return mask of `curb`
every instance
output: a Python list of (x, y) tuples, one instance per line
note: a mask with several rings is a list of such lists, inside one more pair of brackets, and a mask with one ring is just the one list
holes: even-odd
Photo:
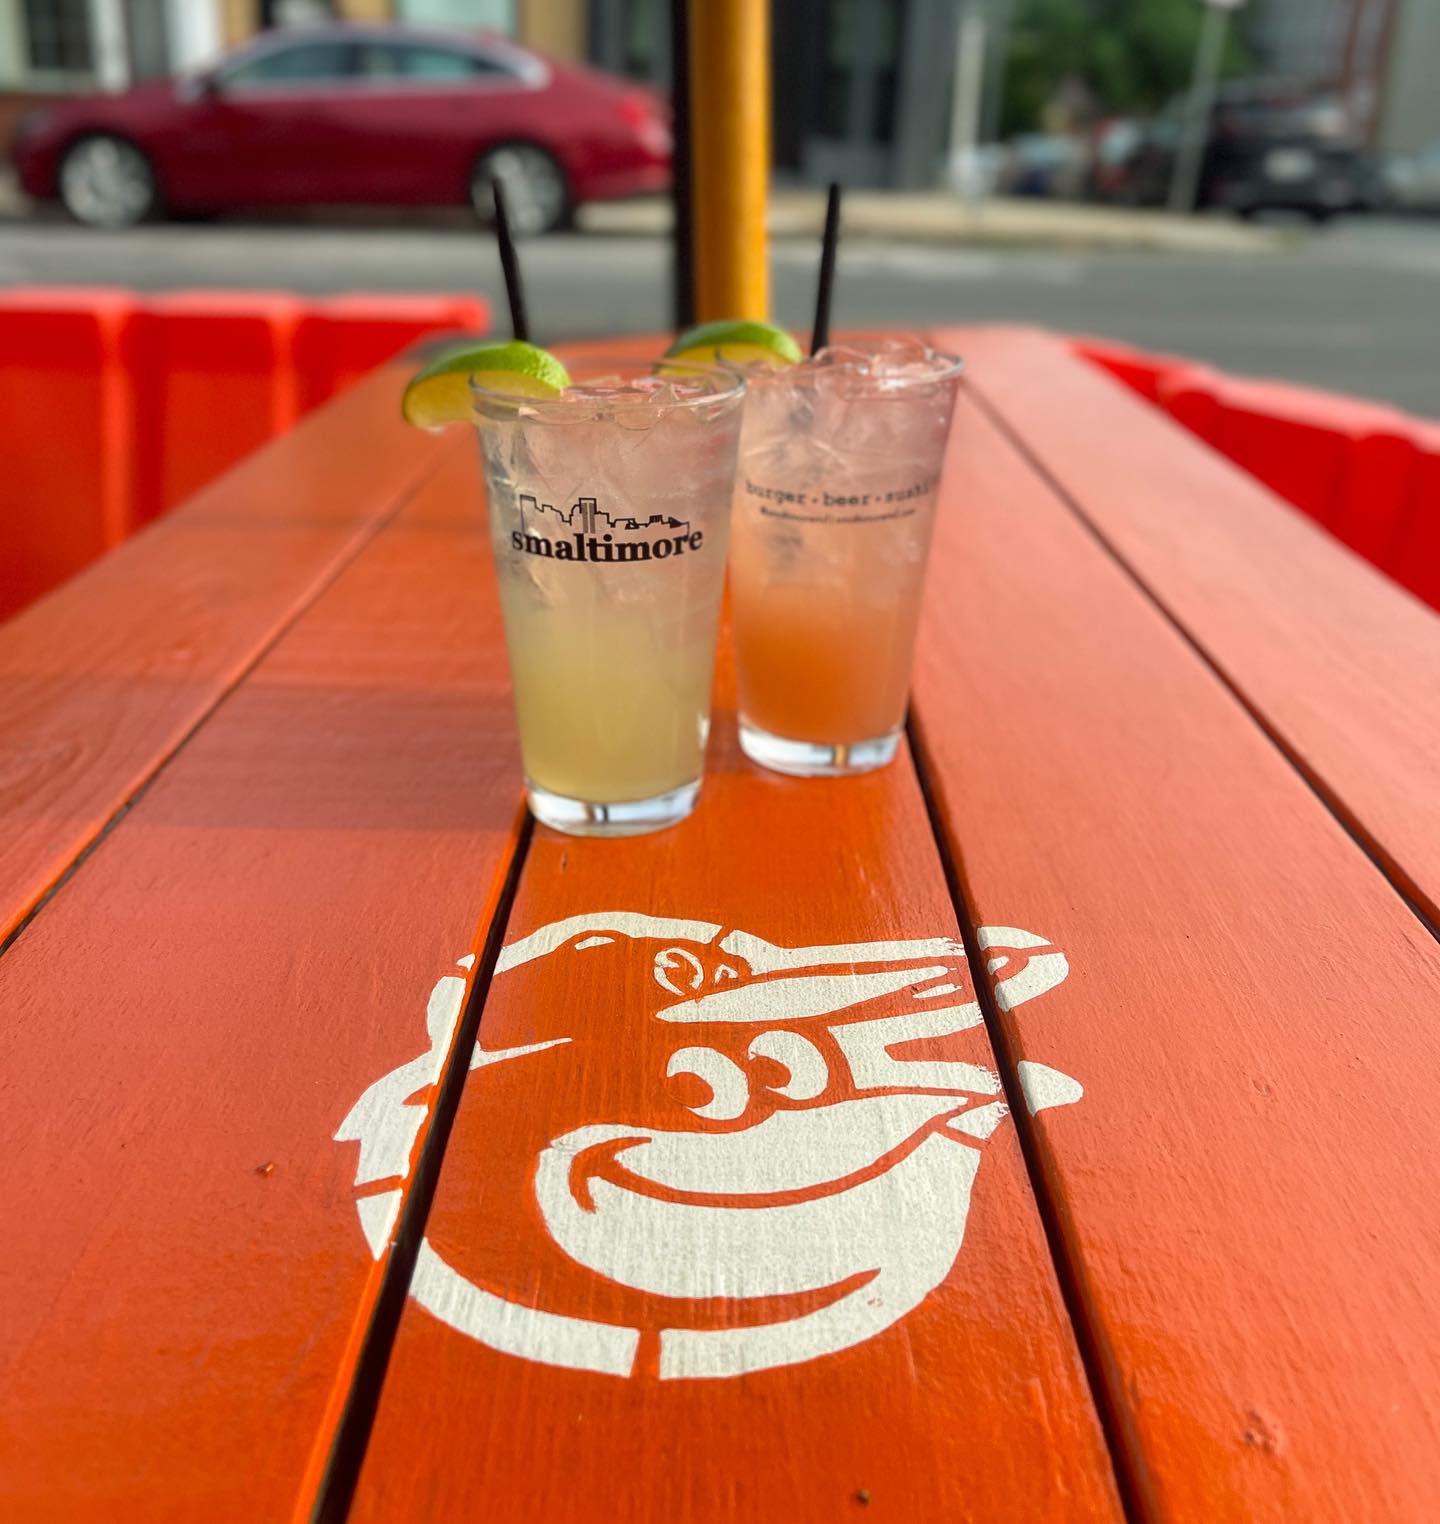
[[(960, 245), (984, 245), (1072, 250), (1138, 250), (1245, 255), (1280, 253), (1295, 247), (1296, 237), (1285, 230), (1255, 227), (1217, 214), (1187, 217), (1164, 212), (1082, 204), (996, 198), (973, 204), (944, 193), (897, 193), (851, 192), (845, 199), (844, 224), (848, 236)], [(592, 205), (582, 208), (577, 221), (585, 231), (606, 235), (663, 236), (671, 230), (671, 209), (662, 197)], [(767, 223), (772, 238), (817, 238), (824, 220), (824, 195), (818, 191), (803, 190), (772, 193)]]

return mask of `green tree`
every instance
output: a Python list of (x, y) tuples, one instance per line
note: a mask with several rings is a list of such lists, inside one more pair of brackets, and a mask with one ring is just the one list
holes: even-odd
[[(1102, 114), (1143, 114), (1157, 110), (1188, 85), (1204, 8), (1203, 0), (1016, 0), (1004, 81), (1002, 131), (1006, 134), (1038, 128), (1044, 108), (1065, 79), (1081, 79), (1093, 94)], [(1231, 25), (1223, 72), (1230, 75), (1246, 72), (1251, 61), (1239, 27)]]

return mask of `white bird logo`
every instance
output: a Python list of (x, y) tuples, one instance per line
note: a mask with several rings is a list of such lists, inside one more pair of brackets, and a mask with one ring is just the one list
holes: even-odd
[[(613, 1074), (614, 1115), (557, 1127), (554, 1115), (524, 1120), (542, 1131), (507, 1200), (544, 1227), (522, 1251), (555, 1260), (542, 1278), (528, 1262), (511, 1276), (532, 1288), (519, 1296), (491, 1249), (486, 1273), (467, 1276), (425, 1241), (409, 1293), (439, 1319), (493, 1348), (543, 1363), (622, 1376), (718, 1378), (820, 1358), (873, 1337), (917, 1307), (949, 1274), (960, 1251), (982, 1146), (1008, 1114), (999, 1077), (981, 1061), (988, 1056), (978, 1003), (966, 999), (965, 948), (951, 937), (788, 948), (715, 923), (610, 911), (552, 923), (502, 950), (494, 988), (565, 959), (607, 960), (633, 991), (637, 961), (651, 976), (634, 1041), (616, 1041), (624, 1012), (587, 1013), (572, 1037), (526, 1009), (553, 1036), (496, 1051), (476, 1046), (471, 1084), (497, 1081), (515, 1064), (614, 1063), (640, 1055), (639, 1072)], [(367, 1089), (334, 1136), (361, 1144), (356, 1187), (406, 1179), (426, 1104), (414, 1097), (437, 1080), (463, 1000), (465, 980), (453, 975), (439, 981), (427, 1011), (431, 1048)], [(1004, 1010), (1055, 988), (1069, 973), (1064, 953), (1020, 928), (985, 927), (978, 934)], [(1081, 1085), (1044, 1065), (1020, 1063), (1020, 1080), (1030, 1111), (1079, 1100)], [(387, 1247), (402, 1197), (396, 1186), (358, 1197), (362, 1226), (377, 1258)], [(538, 1305), (537, 1284), (554, 1297), (574, 1277), (596, 1277), (618, 1307), (616, 1321), (589, 1316), (596, 1287), (575, 1294), (575, 1307)], [(496, 1155), (512, 1162), (520, 1131)]]

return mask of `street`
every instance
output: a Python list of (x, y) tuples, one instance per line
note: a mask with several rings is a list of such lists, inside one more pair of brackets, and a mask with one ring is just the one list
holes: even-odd
[[(1440, 220), (1353, 218), (1317, 232), (1301, 227), (1275, 252), (1167, 252), (974, 246), (856, 236), (841, 245), (835, 324), (920, 326), (942, 322), (1024, 322), (1098, 334), (1195, 357), (1237, 372), (1275, 376), (1391, 402), (1431, 417), (1440, 414)], [(85, 230), (48, 215), (34, 221), (17, 212), (0, 222), (0, 282), (119, 284), (147, 290), (187, 287), (278, 288), (310, 293), (360, 290), (483, 291), (497, 304), (497, 326), (504, 321), (500, 270), (492, 240), (463, 215), (334, 223), (257, 221), (161, 225), (110, 234)], [(664, 329), (669, 323), (669, 248), (660, 235), (570, 233), (530, 240), (521, 249), (536, 339), (545, 342), (572, 336)], [(808, 325), (815, 278), (816, 242), (793, 236), (773, 242), (774, 313), (781, 323)]]

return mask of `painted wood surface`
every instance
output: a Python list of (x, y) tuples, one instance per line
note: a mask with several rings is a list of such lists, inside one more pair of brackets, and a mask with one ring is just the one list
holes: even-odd
[[(309, 1519), (355, 1373), (439, 1074), (451, 1058), (472, 1065), (350, 1517), (629, 1521), (874, 1518), (1120, 1519), (1121, 1507), (1060, 1287), (1083, 1324), (1137, 1508), (1146, 1520), (1427, 1521), (1440, 1494), (1434, 1108), (1440, 963), (1435, 941), (1178, 631), (1181, 594), (1133, 560), (1163, 615), (982, 411), (967, 404), (957, 427), (916, 685), (915, 720), (945, 839), (992, 974), (1003, 1050), (993, 1054), (978, 1016), (937, 847), (908, 757), (871, 779), (805, 784), (757, 773), (736, 754), (724, 705), (700, 813), (673, 833), (620, 845), (535, 837), (474, 1054), (451, 1053), (463, 989), (515, 848), (518, 764), (471, 454), (392, 429), (394, 378), (352, 396), (347, 443), (261, 457), (241, 490), (150, 531), (192, 592), (167, 618), (118, 617), (136, 585), (162, 604), (166, 556), (84, 579), (93, 596), (26, 632), (11, 691), (42, 765), (14, 791), (34, 867), (3, 878), (12, 906), (37, 893), (149, 782), (0, 960), (0, 1137), (11, 1238), (0, 1279), (0, 1515), (27, 1519)], [(1061, 1249), (1058, 1280), (995, 1072), (1018, 1100)], [(993, 406), (1016, 406), (999, 340), (952, 334)], [(1120, 470), (1093, 498), (1139, 506)], [(80, 735), (81, 751), (44, 762), (46, 738)], [(1207, 520), (1196, 565), (1222, 556)]]
[[(1433, 1519), (1440, 1490), (1440, 1206), (1435, 1078), (1440, 1069), (1440, 947), (1220, 681), (978, 408), (965, 405), (952, 444), (914, 696), (915, 729), (968, 905), (979, 923), (1017, 916), (1062, 946), (1075, 971), (1060, 997), (1006, 1012), (1002, 982), (995, 993), (1011, 1058), (1040, 1060), (1084, 1079), (1084, 1103), (1036, 1118), (1032, 1128), (1070, 1263), (1094, 1328), (1146, 1520), (1416, 1524)], [(1094, 428), (1087, 458), (1072, 439), (1064, 469), (1089, 472), (1086, 501), (1100, 501), (1103, 462), (1116, 486), (1105, 500), (1114, 519), (1139, 461), (1158, 471), (1168, 458), (1136, 426), (1123, 454)], [(998, 395), (1015, 396), (1000, 339), (987, 339), (974, 373)], [(1036, 445), (1057, 434), (1075, 383), (1051, 397)], [(1052, 371), (1026, 340), (1030, 384), (1042, 398)], [(1218, 552), (1211, 528), (1195, 528), (1196, 564)], [(1237, 591), (1235, 625), (1263, 629)], [(1192, 475), (1177, 442), (1176, 493)]]
[[(0, 1191), (8, 1227), (0, 1278), (0, 1513), (6, 1520), (307, 1520), (383, 1273), (361, 1226), (382, 1242), (428, 1124), (426, 1107), (399, 1108), (392, 1128), (357, 1159), (352, 1108), (371, 1080), (409, 1060), (402, 1088), (421, 1097), (448, 1054), (473, 952), (515, 843), (519, 774), (473, 444), (460, 440), (400, 514), (282, 637), (0, 958)], [(125, 647), (112, 677), (100, 659), (91, 701), (129, 725), (125, 769), (153, 759), (280, 614), (393, 499), (417, 457), (387, 434), (391, 396), (341, 402), (348, 455), (323, 431), (273, 452), (133, 559), (144, 590), (163, 597), (159, 547), (172, 545), (189, 598), (204, 581), (196, 560), (231, 547), (236, 598), (219, 619), (175, 608)], [(206, 678), (162, 680), (171, 642), (205, 639), (185, 660)], [(305, 557), (302, 570), (257, 578), (260, 555)], [(90, 792), (111, 799), (121, 763), (113, 762)]]
[[(463, 1096), (350, 1519), (489, 1518), (532, 1524), (566, 1521), (711, 1521), (960, 1518), (1070, 1521), (1120, 1518), (1111, 1474), (1010, 1121), (1005, 1119), (939, 859), (909, 758), (868, 779), (807, 784), (760, 773), (739, 756), (724, 705), (698, 813), (677, 829), (631, 842), (579, 842), (536, 831), (481, 1024), (481, 1050)], [(1019, 897), (1007, 913), (1032, 932), (1031, 993), (1064, 1009), (1085, 968), (1066, 969)]]
[(1323, 795), (1431, 919), (1440, 925), (1440, 789), (1436, 785), (1440, 740), (1440, 617), (1398, 592), (1392, 581), (1341, 548), (1247, 476), (1040, 332), (965, 330), (947, 336), (969, 355), (974, 386), (1124, 562), (1231, 683)]
[(0, 629), (0, 941), (13, 930), (66, 869), (266, 649), (369, 539), (450, 447), (405, 426), (397, 415), (398, 368), (363, 384), (248, 461), (169, 517)]

